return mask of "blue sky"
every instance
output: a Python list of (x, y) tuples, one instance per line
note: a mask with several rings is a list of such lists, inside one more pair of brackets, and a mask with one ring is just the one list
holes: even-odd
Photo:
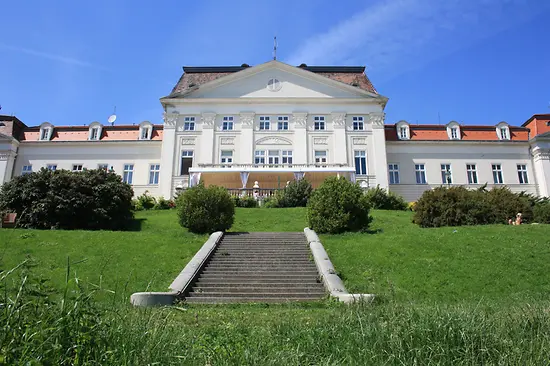
[(31, 126), (48, 120), (55, 125), (84, 125), (96, 120), (104, 123), (116, 104), (118, 118), (117, 123), (162, 122), (162, 110), (158, 98), (168, 94), (180, 76), (184, 66), (259, 64), (271, 60), (274, 34), (278, 35), (278, 60), (292, 64), (325, 65), (365, 65), (369, 76), (380, 93), (390, 98), (386, 111), (388, 124), (404, 119), (412, 123), (442, 123), (455, 120), (468, 124), (494, 124), (503, 120), (519, 125), (535, 113), (550, 113), (550, 32), (547, 20), (550, 16), (550, 0), (469, 0), (285, 1), (147, 1), (137, 7), (135, 1), (60, 1), (14, 1), (3, 3), (0, 36), (0, 114), (14, 114)]

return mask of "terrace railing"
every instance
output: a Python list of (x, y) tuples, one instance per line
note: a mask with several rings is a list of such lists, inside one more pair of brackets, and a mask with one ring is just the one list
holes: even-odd
[(240, 168), (244, 169), (249, 168), (292, 168), (296, 169), (305, 168), (338, 168), (349, 167), (349, 164), (331, 164), (327, 163), (305, 164), (235, 164), (231, 163), (229, 164), (198, 164), (198, 168)]

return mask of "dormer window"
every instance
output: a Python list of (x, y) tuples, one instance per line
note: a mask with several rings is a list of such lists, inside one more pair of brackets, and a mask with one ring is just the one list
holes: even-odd
[(458, 123), (454, 121), (451, 121), (447, 126), (447, 132), (449, 139), (454, 140), (460, 140), (461, 138), (461, 134), (460, 127)]
[(40, 141), (49, 141), (51, 138), (53, 130), (53, 125), (47, 122), (44, 122), (44, 123), (40, 125), (40, 129), (39, 138)]
[(496, 130), (499, 140), (510, 140), (511, 136), (510, 134), (509, 125), (505, 122), (501, 122), (497, 125)]
[(410, 139), (410, 128), (408, 122), (404, 121), (400, 121), (396, 126), (397, 134), (399, 139), (402, 140), (406, 140)]
[(140, 140), (150, 140), (152, 136), (152, 133), (153, 127), (151, 123), (147, 121), (145, 121), (140, 124), (139, 137)]
[(88, 139), (91, 141), (97, 141), (101, 139), (102, 127), (102, 125), (98, 122), (92, 122), (94, 123), (90, 124), (89, 133)]

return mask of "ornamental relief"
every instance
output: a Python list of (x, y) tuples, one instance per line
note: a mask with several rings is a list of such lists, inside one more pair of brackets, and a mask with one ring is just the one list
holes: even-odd
[(356, 137), (352, 139), (352, 143), (355, 145), (363, 145), (367, 144), (367, 139), (365, 138), (360, 137)]
[(373, 126), (375, 128), (380, 128), (384, 126), (385, 113), (370, 113), (369, 116), (369, 121)]
[(333, 126), (336, 128), (342, 128), (345, 126), (346, 122), (346, 114), (344, 113), (334, 113), (332, 114), (332, 118)]
[(327, 145), (328, 143), (328, 138), (326, 137), (316, 137), (313, 139), (313, 143), (317, 145)]
[(185, 137), (187, 138), (181, 138), (181, 145), (194, 145), (195, 143), (195, 138), (191, 138)]
[(234, 142), (235, 138), (233, 137), (222, 137), (220, 140), (220, 144), (223, 145), (234, 145)]
[(240, 122), (242, 126), (242, 128), (251, 128), (254, 124), (254, 120), (255, 114), (253, 113), (241, 113), (239, 117)]
[(292, 145), (291, 141), (285, 138), (279, 137), (266, 137), (260, 139), (256, 141), (256, 145)]
[(292, 120), (294, 123), (295, 124), (295, 128), (305, 128), (307, 124), (307, 113), (294, 113), (292, 116)]
[(168, 128), (175, 128), (176, 125), (178, 120), (179, 114), (175, 114), (163, 112), (164, 125)]
[(201, 123), (203, 124), (203, 128), (214, 128), (216, 118), (216, 114), (214, 113), (203, 113), (201, 116)]

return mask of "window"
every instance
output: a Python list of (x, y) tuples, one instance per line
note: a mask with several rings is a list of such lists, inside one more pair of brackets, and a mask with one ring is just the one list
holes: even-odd
[(259, 118), (260, 122), (259, 127), (260, 130), (270, 130), (270, 117), (268, 116), (260, 116)]
[(195, 129), (195, 117), (185, 117), (184, 120), (184, 131), (194, 131)]
[(52, 171), (56, 171), (57, 167), (57, 165), (55, 164), (48, 164), (46, 167), (47, 169)]
[(78, 172), (83, 171), (83, 165), (81, 164), (74, 164), (72, 167), (72, 171), (74, 172)]
[(403, 121), (398, 122), (396, 126), (397, 135), (399, 140), (406, 140), (410, 139), (410, 130), (409, 125), (407, 121), (401, 120)]
[(151, 139), (152, 131), (152, 126), (150, 125), (142, 125), (140, 128), (140, 140), (149, 140)]
[(279, 150), (269, 150), (268, 153), (268, 164), (277, 166), (279, 163)]
[(222, 130), (226, 131), (235, 129), (234, 128), (234, 121), (233, 116), (225, 116), (223, 117)]
[(314, 119), (314, 130), (325, 130), (325, 117), (323, 116), (315, 116)]
[(501, 184), (503, 183), (503, 179), (501, 165), (499, 164), (492, 164), (493, 179), (495, 184)]
[(393, 163), (388, 165), (389, 177), (390, 184), (399, 184), (400, 182), (399, 169), (399, 165), (397, 164), (393, 164)]
[[(328, 162), (327, 161), (327, 151), (315, 151), (314, 156), (315, 154), (315, 162), (317, 165)], [(326, 167), (326, 165), (322, 165), (322, 167)]]
[(255, 150), (255, 164), (265, 164), (265, 151), (261, 150), (257, 150), (256, 152)]
[(501, 127), (500, 130), (500, 138), (503, 140), (507, 140), (509, 139), (508, 132), (508, 128), (506, 127)]
[(400, 133), (400, 138), (403, 139), (408, 139), (408, 131), (407, 127), (400, 127), (399, 131)]
[(123, 182), (130, 184), (132, 184), (133, 180), (134, 165), (132, 164), (126, 164), (124, 165), (123, 174)]
[(99, 127), (92, 127), (90, 131), (90, 135), (89, 139), (92, 140), (99, 140)]
[(458, 127), (451, 127), (450, 131), (451, 133), (451, 139), (458, 139)]
[(353, 119), (353, 130), (364, 130), (364, 121), (362, 116), (354, 116)]
[(159, 182), (160, 168), (160, 164), (152, 164), (150, 165), (149, 184), (152, 185), (157, 185)]
[(32, 173), (32, 165), (25, 165), (23, 166), (22, 167), (22, 171), (21, 175), (24, 175)]
[(528, 184), (528, 180), (527, 169), (525, 164), (517, 164), (517, 168), (519, 183), (522, 184)]
[(45, 127), (41, 129), (40, 138), (40, 140), (44, 141), (45, 140), (49, 140), (50, 134), (50, 127)]
[(427, 183), (426, 178), (425, 164), (415, 164), (415, 169), (416, 183), (419, 184), (425, 184)]
[(367, 173), (366, 158), (366, 152), (364, 151), (356, 151), (354, 152), (355, 164), (355, 171), (357, 175), (366, 175)]
[(98, 164), (98, 168), (99, 170), (103, 170), (108, 171), (108, 169), (109, 171), (108, 164)]
[(289, 150), (287, 151), (282, 151), (282, 163), (285, 164), (291, 165), (292, 164), (293, 156), (293, 152)]
[(279, 116), (278, 119), (278, 130), (288, 130), (289, 126), (288, 122), (289, 118), (288, 116)]
[(466, 167), (467, 170), (467, 174), (468, 184), (478, 184), (477, 169), (476, 165), (474, 164), (467, 164)]
[[(229, 150), (222, 150), (221, 152), (221, 156), (220, 160), (221, 164), (228, 164), (229, 167), (233, 161), (233, 151)], [(222, 168), (226, 167), (226, 165), (222, 165)]]
[(452, 184), (452, 176), (451, 165), (449, 164), (441, 164), (441, 171), (442, 183), (445, 184)]
[(189, 170), (192, 166), (193, 162), (193, 151), (191, 150), (185, 150), (187, 151), (182, 151), (181, 166), (180, 171), (180, 175), (187, 175), (189, 174)]

